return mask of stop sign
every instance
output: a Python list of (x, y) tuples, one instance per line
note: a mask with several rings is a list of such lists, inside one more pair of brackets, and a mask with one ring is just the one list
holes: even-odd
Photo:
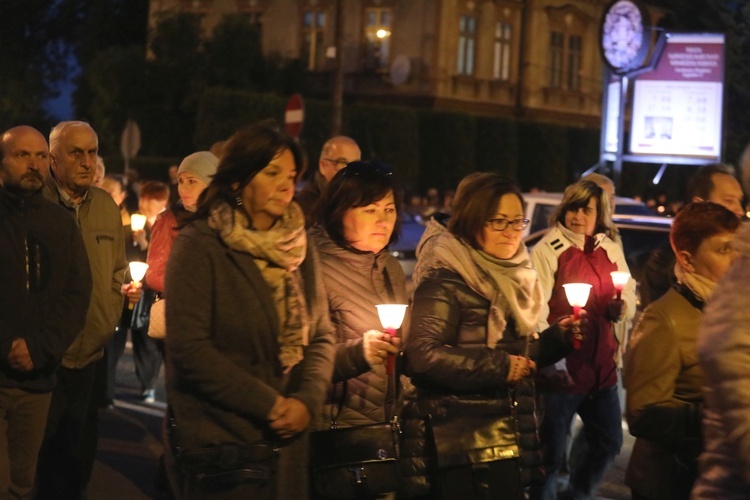
[(302, 96), (296, 92), (289, 99), (286, 105), (285, 112), (285, 118), (284, 120), (286, 133), (298, 139), (302, 129), (304, 114), (304, 108)]

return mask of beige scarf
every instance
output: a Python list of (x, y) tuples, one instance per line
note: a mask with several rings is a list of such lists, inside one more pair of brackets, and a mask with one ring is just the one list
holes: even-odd
[(536, 326), (544, 298), (542, 289), (536, 272), (532, 267), (526, 247), (522, 242), (515, 256), (509, 259), (497, 259), (462, 242), (447, 230), (435, 237), (428, 254), (422, 253), (420, 257), (426, 259), (420, 270), (423, 277), (428, 269), (447, 268), (459, 274), (471, 289), (490, 301), (487, 329), (487, 347), (494, 348), (503, 337), (508, 315), (514, 318), (519, 336), (535, 336)]
[(308, 344), (310, 323), (301, 278), (297, 270), (305, 258), (307, 243), (303, 213), (299, 206), (293, 202), (287, 208), (282, 216), (266, 231), (249, 230), (250, 222), (243, 209), (231, 207), (227, 204), (221, 204), (211, 211), (208, 221), (208, 226), (217, 231), (224, 242), (232, 249), (252, 255), (264, 279), (272, 290), (272, 297), (279, 317), (280, 325), (278, 340), (280, 345), (279, 360), (286, 373), (303, 359), (303, 346)]
[(706, 302), (713, 292), (716, 286), (715, 282), (699, 274), (689, 272), (680, 265), (677, 261), (674, 268), (675, 276), (678, 282), (683, 284), (689, 288), (701, 301)]

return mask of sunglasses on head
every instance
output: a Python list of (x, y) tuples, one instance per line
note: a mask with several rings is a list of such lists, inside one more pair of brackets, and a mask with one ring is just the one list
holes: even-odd
[(338, 172), (343, 177), (350, 177), (362, 175), (374, 175), (389, 176), (393, 174), (391, 167), (383, 163), (378, 162), (356, 161), (351, 163)]

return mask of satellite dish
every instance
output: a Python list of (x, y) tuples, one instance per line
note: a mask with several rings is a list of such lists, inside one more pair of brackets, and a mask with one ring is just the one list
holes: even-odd
[(410, 59), (405, 55), (402, 54), (395, 57), (391, 65), (390, 72), (391, 81), (394, 86), (398, 86), (406, 82), (409, 76), (411, 69)]

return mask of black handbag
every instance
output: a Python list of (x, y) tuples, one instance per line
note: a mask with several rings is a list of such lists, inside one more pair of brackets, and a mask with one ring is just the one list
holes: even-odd
[[(400, 478), (398, 455), (398, 445), (401, 433), (398, 417), (394, 415), (390, 422), (344, 428), (338, 428), (336, 421), (341, 411), (346, 393), (346, 381), (343, 381), (344, 389), (337, 405), (339, 409), (332, 418), (330, 430), (311, 432), (311, 474), (314, 493), (319, 497), (333, 499), (362, 499), (373, 498), (398, 489)], [(391, 376), (389, 382), (395, 384), (395, 376)]]
[(506, 461), (521, 458), (517, 437), (513, 402), (509, 392), (509, 398), (492, 398), (448, 397), (427, 418), (428, 434), (431, 434), (435, 465), (433, 481), (436, 494), (442, 498), (459, 498), (464, 495), (474, 498), (491, 498), (502, 490), (505, 498), (514, 498), (521, 494), (520, 479), (518, 465)]
[(399, 481), (399, 467), (396, 441), (399, 431), (391, 422), (353, 427), (326, 430), (311, 433), (311, 455), (313, 486), (316, 493), (322, 497), (335, 499), (372, 498), (397, 489)]
[(198, 449), (183, 449), (180, 444), (179, 431), (171, 408), (167, 407), (169, 440), (177, 465), (183, 476), (193, 484), (207, 491), (250, 483), (265, 484), (270, 482), (275, 474), (278, 457), (278, 449), (270, 443), (262, 442), (251, 444), (242, 444), (230, 443)]
[(437, 464), (439, 469), (490, 462), (520, 457), (517, 438), (514, 405), (510, 390), (508, 397), (492, 398), (477, 396), (456, 396), (443, 399), (437, 410), (433, 410), (427, 422), (432, 435)]
[(270, 444), (256, 444), (254, 445), (223, 445), (201, 449), (182, 451), (176, 456), (177, 462), (184, 474), (190, 478), (193, 483), (205, 489), (229, 487), (245, 483), (265, 483), (271, 480), (274, 472), (275, 450)]

